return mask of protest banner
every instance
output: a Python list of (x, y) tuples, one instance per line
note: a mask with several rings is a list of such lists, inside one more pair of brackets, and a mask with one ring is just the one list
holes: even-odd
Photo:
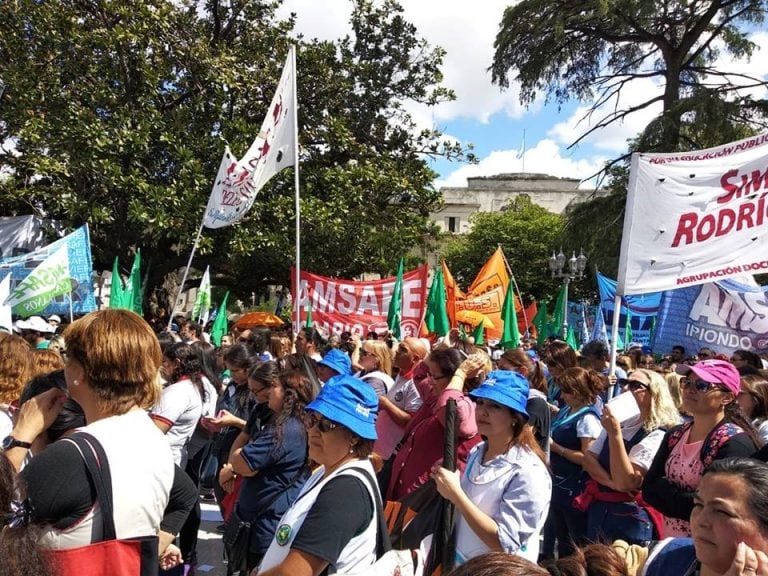
[(62, 245), (29, 273), (25, 278), (13, 286), (3, 305), (12, 307), (13, 313), (26, 318), (32, 315), (41, 313), (56, 296), (69, 294), (71, 287), (67, 249), (66, 245)]
[(655, 336), (652, 346), (655, 351), (663, 353), (669, 352), (674, 345), (681, 345), (691, 354), (705, 346), (729, 356), (735, 349), (748, 349), (760, 354), (768, 352), (768, 288), (745, 283), (734, 278), (720, 282), (708, 283), (664, 292), (658, 317)]
[(618, 275), (618, 291), (619, 295), (639, 294), (701, 284), (747, 274), (768, 272), (768, 236), (765, 232), (768, 219), (768, 132), (735, 142), (700, 151), (663, 154), (634, 153), (632, 158)]
[[(502, 317), (502, 308), (510, 279), (507, 270), (502, 250), (498, 248), (485, 263), (465, 294), (458, 289), (446, 263), (442, 261), (442, 268), (445, 279), (448, 301), (448, 310), (451, 326), (456, 327), (461, 312), (468, 311), (481, 314), (490, 320), (490, 324), (485, 324), (485, 334), (486, 340), (498, 340), (502, 338), (504, 323)], [(533, 327), (532, 323), (537, 311), (537, 306), (535, 302), (523, 309), (519, 297), (515, 294), (515, 310), (518, 321), (518, 330), (521, 335)]]
[(65, 246), (68, 264), (68, 273), (71, 291), (58, 295), (43, 309), (35, 313), (45, 316), (53, 314), (69, 315), (71, 297), (72, 310), (74, 314), (83, 314), (96, 309), (92, 278), (92, 263), (88, 227), (84, 225), (73, 232), (56, 241), (33, 252), (16, 257), (0, 259), (0, 275), (5, 275), (6, 271), (10, 271), (11, 277), (10, 293), (14, 293), (15, 288), (41, 264), (60, 249)]
[[(388, 330), (387, 315), (396, 281), (395, 276), (374, 281), (360, 281), (333, 279), (301, 270), (299, 291), (292, 285), (292, 293), (298, 295), (294, 301), (300, 308), (300, 326), (305, 324), (310, 298), (313, 326), (325, 332), (339, 334), (345, 330), (364, 337), (368, 332), (384, 333)], [(402, 338), (419, 335), (419, 326), (423, 318), (427, 291), (428, 266), (424, 265), (403, 274), (401, 314), (401, 324)], [(294, 323), (294, 330), (300, 328)]]

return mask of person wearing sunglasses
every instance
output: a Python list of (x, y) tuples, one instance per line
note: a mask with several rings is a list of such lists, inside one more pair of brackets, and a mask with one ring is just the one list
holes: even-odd
[(353, 376), (339, 376), (328, 381), (316, 398), (306, 408), (305, 425), (307, 429), (310, 459), (319, 466), (302, 487), (296, 500), (277, 524), (277, 528), (257, 573), (265, 576), (288, 575), (295, 576), (316, 576), (327, 571), (335, 574), (362, 573), (376, 561), (378, 519), (376, 510), (380, 497), (373, 468), (369, 460), (376, 437), (375, 425), (379, 402), (373, 388)]
[(587, 511), (587, 538), (591, 541), (611, 542), (620, 539), (632, 544), (645, 545), (659, 536), (657, 528), (654, 538), (653, 514), (642, 499), (639, 489), (666, 432), (680, 422), (680, 416), (667, 388), (664, 378), (657, 372), (638, 368), (628, 374), (628, 378), (618, 381), (623, 393), (631, 393), (641, 413), (632, 420), (620, 422), (611, 411), (610, 404), (605, 405), (600, 419), (604, 430), (585, 453), (583, 467), (591, 477), (583, 494), (577, 498), (578, 506)]
[(691, 416), (691, 420), (667, 432), (644, 480), (642, 489), (645, 500), (664, 515), (664, 536), (690, 536), (689, 520), (694, 504), (694, 494), (706, 467), (714, 461), (728, 457), (748, 457), (755, 452), (758, 441), (752, 424), (742, 413), (736, 400), (741, 389), (740, 376), (736, 368), (726, 360), (702, 360), (692, 366), (678, 365), (677, 372), (683, 376), (681, 383), (684, 412)]

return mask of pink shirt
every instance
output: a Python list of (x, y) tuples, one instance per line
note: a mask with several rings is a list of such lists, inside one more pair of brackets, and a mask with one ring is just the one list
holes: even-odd
[(475, 406), (471, 399), (458, 390), (449, 389), (427, 399), (413, 418), (406, 429), (402, 446), (396, 455), (392, 468), (392, 473), (386, 496), (388, 500), (397, 500), (412, 492), (428, 480), (432, 466), (443, 458), (444, 440), (445, 407), (449, 399), (455, 399), (457, 403), (457, 425), (458, 429), (457, 456), (459, 468), (463, 471), (467, 456), (472, 447), (481, 441), (475, 421)]
[[(666, 463), (666, 477), (681, 487), (692, 491), (696, 489), (703, 474), (703, 464), (700, 457), (703, 441), (688, 443), (690, 428), (683, 435), (671, 451)], [(664, 516), (665, 537), (690, 537), (691, 533), (688, 521), (675, 518), (671, 518)]]

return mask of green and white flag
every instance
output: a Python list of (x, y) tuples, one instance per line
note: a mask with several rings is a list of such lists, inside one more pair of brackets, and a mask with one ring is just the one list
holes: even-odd
[(143, 316), (143, 294), (140, 270), (141, 266), (141, 262), (140, 249), (135, 254), (130, 274), (123, 293), (123, 307), (132, 311)]
[(207, 323), (209, 318), (211, 303), (211, 287), (209, 271), (209, 267), (207, 267), (202, 278), (192, 313), (192, 318), (199, 322), (204, 327)]
[(53, 299), (57, 296), (71, 293), (71, 285), (67, 246), (63, 246), (51, 254), (26, 277), (11, 290), (10, 295), (5, 300), (3, 305), (12, 307), (14, 313), (25, 318), (39, 313), (46, 308)]

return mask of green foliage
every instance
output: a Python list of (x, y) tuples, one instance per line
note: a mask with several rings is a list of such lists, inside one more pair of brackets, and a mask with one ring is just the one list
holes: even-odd
[[(14, 141), (16, 151), (0, 151), (0, 214), (30, 213), (59, 219), (70, 227), (89, 222), (96, 269), (108, 267), (117, 253), (123, 261), (137, 246), (144, 250), (150, 292), (166, 274), (186, 264), (226, 141), (238, 157), (246, 151), (261, 125), (285, 60), (293, 19), (278, 20), (274, 13), (280, 2), (245, 0), (235, 2), (179, 0), (104, 0), (97, 3), (20, 1), (0, 3), (0, 77), (7, 86), (0, 102), (0, 142)], [(302, 266), (322, 274), (347, 277), (365, 271), (391, 272), (400, 256), (431, 234), (427, 218), (441, 203), (424, 156), (464, 157), (461, 147), (444, 143), (437, 131), (418, 132), (401, 104), (409, 100), (431, 104), (454, 98), (441, 84), (442, 49), (427, 47), (394, 0), (377, 3), (355, 0), (351, 35), (334, 43), (300, 40), (297, 57), (301, 162)], [(294, 211), (293, 170), (279, 173), (261, 192), (248, 216), (238, 225), (203, 233), (195, 267), (212, 266), (214, 284), (232, 286), (234, 300), (271, 283), (288, 283), (294, 250)]]
[[(675, 0), (661, 3), (651, 0), (523, 0), (505, 10), (495, 42), (495, 54), (491, 69), (493, 81), (506, 88), (512, 78), (521, 84), (520, 101), (530, 105), (539, 95), (561, 104), (572, 99), (593, 102), (590, 110), (592, 127), (579, 135), (572, 146), (594, 131), (623, 119), (629, 114), (662, 103), (662, 113), (651, 121), (630, 145), (630, 152), (666, 152), (702, 149), (746, 137), (766, 127), (767, 100), (756, 100), (745, 92), (738, 92), (736, 83), (768, 88), (766, 80), (715, 66), (724, 55), (747, 60), (756, 48), (747, 35), (764, 22), (768, 7), (764, 0)], [(566, 214), (565, 245), (582, 246), (593, 264), (608, 276), (616, 277), (629, 171), (629, 153), (606, 164), (604, 171), (610, 186), (591, 200), (571, 206)], [(623, 91), (634, 88), (630, 82), (642, 78), (656, 81), (662, 87), (631, 107), (623, 107), (618, 103)], [(602, 105), (607, 111), (596, 112)]]
[(461, 287), (466, 290), (484, 263), (500, 244), (503, 250), (525, 300), (534, 298), (538, 300), (547, 297), (554, 298), (560, 283), (551, 279), (548, 264), (548, 259), (552, 251), (559, 246), (562, 229), (562, 217), (532, 203), (527, 196), (517, 196), (499, 213), (476, 213), (471, 220), (471, 231), (463, 236), (451, 237), (439, 255), (446, 260), (452, 273)]
[(685, 136), (685, 126), (709, 121), (713, 99), (723, 104), (730, 100), (731, 106), (721, 105), (717, 107), (724, 121), (732, 124), (748, 119), (752, 122), (760, 119), (766, 103), (737, 92), (736, 80), (760, 86), (768, 85), (760, 78), (715, 68), (717, 60), (726, 55), (736, 58), (750, 58), (756, 45), (748, 39), (746, 30), (763, 23), (767, 7), (764, 0), (677, 0), (661, 3), (651, 0), (523, 0), (505, 10), (495, 42), (495, 53), (491, 69), (493, 81), (506, 88), (511, 76), (521, 84), (520, 101), (530, 105), (540, 93), (561, 104), (572, 99), (594, 102), (593, 110), (619, 96), (629, 82), (637, 78), (656, 79), (663, 87), (661, 93), (650, 93), (647, 99), (630, 107), (610, 107), (579, 140), (599, 127), (621, 120), (631, 113), (661, 102), (664, 110), (642, 138), (642, 151), (670, 151), (699, 147), (700, 143)]

